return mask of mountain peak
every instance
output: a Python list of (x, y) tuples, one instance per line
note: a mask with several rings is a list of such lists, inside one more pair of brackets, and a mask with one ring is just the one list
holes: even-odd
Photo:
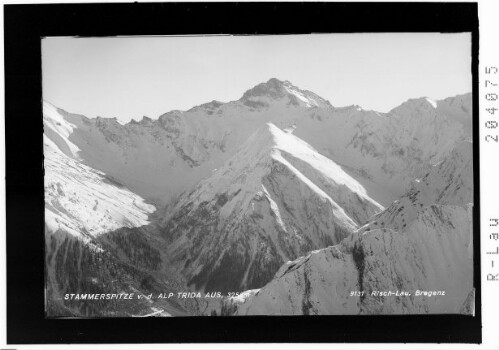
[(428, 97), (422, 97), (418, 98), (413, 98), (409, 99), (393, 109), (394, 110), (402, 108), (415, 108), (432, 109), (436, 109), (437, 105), (436, 101)]
[(314, 107), (328, 108), (332, 106), (328, 101), (312, 92), (307, 90), (302, 90), (287, 80), (282, 81), (276, 78), (272, 78), (265, 82), (259, 84), (244, 93), (240, 101), (251, 106), (255, 105), (269, 107), (269, 102), (279, 100), (285, 100), (287, 104), (292, 106), (309, 108)]
[[(275, 99), (284, 97), (286, 92), (284, 86), (284, 82), (276, 78), (270, 78), (267, 82), (261, 83), (250, 89), (243, 94), (242, 99), (248, 99), (252, 97), (256, 97), (267, 96)], [(291, 85), (288, 81), (287, 84)]]

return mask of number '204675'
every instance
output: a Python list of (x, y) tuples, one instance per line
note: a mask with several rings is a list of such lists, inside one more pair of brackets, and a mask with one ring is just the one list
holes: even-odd
[[(488, 66), (484, 68), (486, 77), (485, 81), (484, 86), (487, 90), (484, 96), (485, 98), (485, 111), (489, 113), (493, 116), (495, 116), (495, 113), (499, 111), (497, 107), (498, 103), (498, 90), (497, 88), (499, 79), (497, 78), (498, 68), (494, 66)], [(488, 129), (498, 129), (499, 123), (495, 120), (487, 120), (485, 123), (485, 127)], [(485, 142), (499, 142), (499, 134), (494, 134), (496, 135), (488, 134), (485, 137)]]

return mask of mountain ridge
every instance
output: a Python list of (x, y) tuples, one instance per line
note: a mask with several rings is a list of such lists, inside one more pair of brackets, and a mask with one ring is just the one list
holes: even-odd
[[(316, 251), (283, 265), (276, 274), (271, 282), (261, 289), (246, 293), (244, 298), (225, 300), (221, 310), (226, 314), (250, 315), (259, 314), (386, 314), (425, 313), (457, 313), (463, 310), (474, 311), (465, 307), (473, 288), (472, 197), (472, 147), (470, 142), (463, 142), (454, 152), (441, 163), (432, 167), (427, 176), (411, 185), (405, 195), (337, 245)], [(378, 296), (375, 291), (409, 292), (411, 297)], [(359, 291), (355, 296), (349, 295), (350, 291)], [(428, 291), (441, 294), (428, 295)], [(426, 294), (416, 293), (423, 290)]]
[[(277, 265), (304, 252), (334, 243), (358, 227), (361, 222), (384, 208), (368, 196), (362, 186), (330, 160), (318, 153), (303, 141), (269, 123), (257, 130), (241, 147), (237, 153), (207, 179), (201, 181), (195, 189), (179, 199), (178, 203), (168, 209), (173, 215), (165, 215), (164, 237), (170, 242), (173, 259), (182, 262), (187, 259), (190, 263), (183, 269), (198, 289), (206, 286), (207, 290), (239, 290), (244, 286), (251, 288), (258, 287), (273, 275)], [(230, 259), (233, 266), (240, 265), (235, 272), (226, 271), (223, 259)], [(222, 268), (227, 281), (212, 282), (221, 272)], [(255, 246), (259, 246), (265, 253), (261, 253)], [(239, 256), (238, 251), (246, 252)]]
[[(402, 194), (405, 187), (411, 180), (425, 172), (428, 164), (439, 160), (451, 150), (453, 143), (471, 135), (470, 119), (464, 111), (471, 111), (466, 98), (454, 97), (435, 110), (427, 108), (425, 122), (411, 116), (412, 111), (405, 108), (392, 110), (389, 115), (354, 107), (336, 108), (310, 91), (302, 90), (285, 81), (271, 79), (266, 83), (260, 84), (246, 92), (240, 100), (222, 103), (216, 101), (194, 107), (187, 111), (171, 111), (163, 114), (157, 119), (144, 118), (123, 125), (117, 119), (89, 118), (57, 109), (58, 114), (67, 122), (74, 126), (66, 137), (84, 163), (113, 177), (154, 204), (163, 205), (170, 203), (180, 194), (211, 174), (212, 169), (218, 168), (233, 155), (240, 142), (246, 139), (261, 125), (271, 122), (281, 129), (294, 128), (294, 134), (310, 144), (321, 153), (359, 176), (384, 188), (393, 187), (393, 193), (386, 198), (377, 198), (385, 205)], [(253, 90), (264, 85), (263, 96), (267, 92), (278, 94), (275, 100), (260, 96), (261, 89)], [(443, 137), (436, 138), (436, 128), (445, 130)], [(172, 179), (175, 184), (163, 181), (165, 177)], [(419, 136), (412, 131), (421, 129)], [(47, 132), (51, 129), (45, 121)], [(453, 119), (447, 115), (459, 115)]]
[[(361, 106), (355, 104), (342, 106), (334, 106), (326, 99), (309, 90), (303, 90), (296, 86), (288, 80), (281, 80), (278, 78), (273, 77), (268, 80), (257, 84), (243, 93), (239, 99), (226, 102), (214, 100), (196, 105), (184, 110), (178, 109), (173, 109), (164, 113), (163, 113), (156, 117), (145, 117), (156, 122), (163, 115), (171, 113), (186, 113), (201, 107), (213, 107), (217, 108), (223, 105), (238, 102), (246, 99), (252, 96), (254, 92), (271, 90), (271, 95), (282, 97), (285, 93), (285, 87), (288, 87), (294, 90), (315, 96), (326, 104), (333, 108), (338, 109), (350, 108), (353, 107), (363, 109)], [(375, 112), (384, 115), (388, 114), (399, 106), (414, 100), (431, 100), (437, 103), (439, 102), (451, 105), (458, 103), (457, 101), (464, 100), (471, 102), (471, 92), (467, 92), (440, 99), (436, 99), (426, 96), (422, 96), (408, 99), (402, 102), (398, 105), (392, 108), (387, 112), (381, 112), (367, 108), (366, 111)], [(108, 117), (97, 116), (93, 117), (85, 117), (91, 119), (101, 118), (102, 119), (118, 119), (115, 117)], [(125, 125), (131, 123), (140, 123), (140, 120), (132, 119), (128, 122), (124, 123)], [(54, 106), (57, 106), (55, 104), (47, 100), (42, 100)], [(61, 108), (58, 108), (65, 112), (73, 114)]]

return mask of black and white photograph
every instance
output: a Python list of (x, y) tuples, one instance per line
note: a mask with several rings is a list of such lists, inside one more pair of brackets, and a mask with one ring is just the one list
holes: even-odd
[(499, 238), (497, 148), (499, 144), (499, 52), (496, 44), (498, 3), (493, 0), (445, 2), (139, 2), (53, 2), (26, 4), (14, 0), (2, 6), (5, 118), (1, 126), (0, 176), (5, 178), (5, 188), (0, 185), (0, 211), (5, 213), (5, 234), (0, 235), (3, 261), (0, 282), (0, 349), (50, 349), (54, 346), (80, 350), (123, 347), (134, 349), (288, 348), (494, 350), (498, 345)]
[(116, 37), (48, 37), (41, 39), (45, 226), (45, 312), (47, 318), (167, 317), (198, 316), (409, 315), (448, 314), (475, 316), (473, 213), (474, 199), (472, 117), (471, 32), (455, 33), (351, 33), (268, 35), (128, 36)]

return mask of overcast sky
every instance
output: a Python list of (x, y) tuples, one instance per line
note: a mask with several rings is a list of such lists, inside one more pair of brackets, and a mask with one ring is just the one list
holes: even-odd
[(333, 106), (359, 105), (363, 108), (386, 112), (408, 99), (425, 96), (439, 99), (471, 91), (471, 34), (407, 34), (330, 34), (273, 36), (162, 37), (108, 38), (48, 38), (42, 40), (43, 98), (68, 111), (89, 116), (115, 117), (126, 122), (133, 118), (139, 120), (145, 115), (154, 119), (173, 109), (186, 110), (196, 105), (214, 100), (226, 102), (239, 99), (246, 90), (273, 77), (289, 81), (300, 88), (310, 90), (329, 100)]

